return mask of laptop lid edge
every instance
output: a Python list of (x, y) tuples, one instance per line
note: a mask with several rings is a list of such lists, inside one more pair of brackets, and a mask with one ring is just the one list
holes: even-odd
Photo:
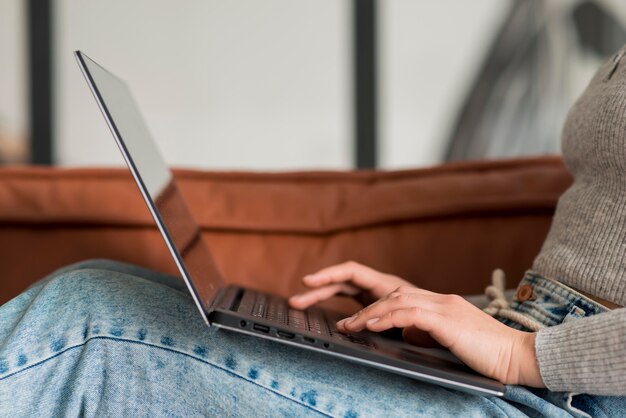
[(201, 314), (203, 319), (208, 326), (211, 326), (210, 315), (222, 292), (218, 291), (212, 301), (205, 307), (202, 302), (200, 295), (194, 284), (192, 279), (185, 266), (181, 256), (176, 248), (164, 222), (163, 222), (154, 202), (149, 194), (140, 174), (123, 140), (100, 92), (84, 60), (85, 57), (95, 63), (95, 62), (80, 50), (75, 50), (74, 55), (100, 110), (129, 169), (129, 170), (139, 189), (143, 199), (149, 210), (165, 242), (167, 247), (189, 290), (195, 303)]

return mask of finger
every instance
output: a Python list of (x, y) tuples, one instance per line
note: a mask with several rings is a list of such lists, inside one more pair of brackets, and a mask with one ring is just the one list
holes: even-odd
[(349, 296), (353, 296), (361, 292), (357, 287), (342, 283), (338, 283), (324, 286), (301, 294), (292, 296), (289, 300), (289, 304), (294, 308), (299, 309), (304, 309), (338, 294), (344, 294)]
[(382, 274), (370, 268), (354, 262), (348, 262), (325, 268), (313, 274), (303, 277), (305, 285), (312, 287), (333, 283), (351, 281), (360, 287), (366, 290), (372, 289), (376, 284)]
[[(370, 312), (378, 312), (380, 309), (380, 304), (390, 300), (399, 302), (400, 306), (406, 306), (406, 303), (413, 301), (417, 301), (417, 299), (409, 297), (412, 295), (418, 295), (424, 298), (423, 301), (435, 302), (439, 302), (445, 298), (445, 295), (438, 294), (427, 290), (410, 286), (401, 286), (373, 303), (372, 303), (353, 316), (362, 315), (369, 315)], [(436, 308), (431, 305), (432, 310)]]
[[(411, 293), (402, 293), (397, 291), (391, 293), (362, 309), (350, 317), (342, 319), (336, 323), (336, 327), (340, 332), (359, 331), (365, 327), (364, 323), (368, 320), (374, 317), (383, 315), (390, 308), (386, 308), (394, 299), (401, 304), (409, 303), (405, 299)], [(349, 323), (350, 327), (346, 327)]]
[(402, 285), (387, 294), (384, 298), (390, 298), (397, 297), (403, 294), (417, 294), (433, 296), (443, 296), (439, 294), (422, 288), (420, 288), (410, 285)]
[(367, 307), (346, 320), (341, 322), (340, 326), (344, 327), (348, 331), (359, 331), (365, 328), (367, 321), (375, 318), (379, 318), (393, 311), (418, 306), (423, 309), (434, 310), (438, 309), (437, 303), (432, 296), (418, 293), (403, 293), (398, 295), (382, 299)]
[(404, 341), (412, 345), (428, 348), (443, 348), (443, 346), (436, 341), (432, 336), (426, 332), (413, 326), (410, 326), (403, 329), (402, 334)]
[(392, 292), (391, 292), (369, 304), (363, 309), (353, 316), (365, 314), (373, 309), (377, 309), (380, 304), (388, 300), (393, 299), (401, 299), (405, 296), (402, 295), (418, 294), (426, 296), (431, 297), (437, 296), (438, 294), (422, 289), (411, 286), (401, 286)]
[(367, 323), (367, 328), (372, 331), (376, 332), (380, 332), (390, 328), (404, 328), (412, 326), (425, 332), (431, 335), (437, 326), (445, 326), (445, 320), (441, 314), (417, 307), (413, 307), (395, 310), (388, 313), (379, 318), (374, 318)]

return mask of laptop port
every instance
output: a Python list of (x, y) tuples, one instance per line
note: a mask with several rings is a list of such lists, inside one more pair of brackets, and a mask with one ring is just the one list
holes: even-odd
[(253, 327), (254, 330), (260, 331), (265, 333), (269, 333), (269, 327), (264, 325), (258, 324), (254, 324)]
[(295, 334), (289, 332), (281, 331), (277, 331), (277, 335), (281, 337), (286, 338), (293, 339), (295, 336)]
[(308, 337), (303, 337), (304, 342), (310, 343), (311, 344), (315, 344), (315, 339)]

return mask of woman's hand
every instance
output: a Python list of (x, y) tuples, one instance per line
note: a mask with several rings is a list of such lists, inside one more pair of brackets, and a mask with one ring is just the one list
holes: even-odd
[(304, 277), (303, 282), (306, 286), (313, 289), (299, 295), (292, 296), (288, 301), (293, 308), (303, 309), (337, 295), (345, 295), (353, 297), (363, 305), (367, 305), (384, 296), (400, 286), (412, 286), (410, 283), (396, 276), (382, 273), (360, 264), (351, 261), (323, 269), (313, 274)]
[(366, 328), (375, 332), (380, 332), (393, 327), (404, 328), (405, 339), (412, 343), (424, 341), (424, 336), (434, 339), (437, 343), (449, 350), (470, 367), (480, 373), (506, 384), (517, 384), (538, 387), (544, 387), (539, 371), (534, 346), (535, 334), (516, 330), (501, 323), (474, 306), (460, 296), (439, 294), (410, 286), (400, 286), (388, 295), (362, 310), (350, 318), (339, 321), (336, 328), (343, 332), (356, 332)]

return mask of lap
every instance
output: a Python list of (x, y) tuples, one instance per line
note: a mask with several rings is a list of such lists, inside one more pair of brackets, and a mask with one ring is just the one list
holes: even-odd
[(562, 415), (562, 410), (523, 388), (511, 388), (510, 392), (517, 402), (471, 395), (419, 382), (298, 348), (205, 326), (183, 284), (175, 278), (133, 266), (105, 261), (94, 261), (69, 267), (46, 278), (0, 308), (0, 405), (14, 405), (17, 415), (72, 415), (135, 414), (196, 416), (205, 415), (323, 415), (352, 417), (389, 415), (394, 416), (520, 416), (533, 412)]

